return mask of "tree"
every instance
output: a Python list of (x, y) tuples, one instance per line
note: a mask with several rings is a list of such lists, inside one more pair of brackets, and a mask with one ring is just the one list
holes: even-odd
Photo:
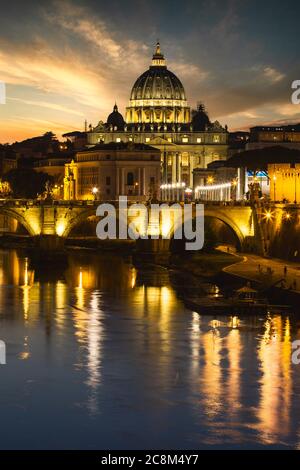
[(11, 170), (4, 175), (3, 179), (8, 182), (10, 186), (12, 191), (13, 197), (18, 198), (32, 199), (37, 197), (37, 195), (42, 193), (45, 191), (47, 180), (52, 184), (53, 182), (53, 177), (43, 172), (36, 172), (35, 170), (28, 168), (17, 168)]

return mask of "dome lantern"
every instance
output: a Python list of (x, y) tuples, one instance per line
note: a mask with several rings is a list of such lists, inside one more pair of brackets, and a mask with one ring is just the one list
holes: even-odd
[(166, 66), (166, 62), (163, 54), (161, 53), (160, 44), (161, 43), (157, 42), (156, 47), (155, 53), (153, 55), (152, 62), (152, 66), (155, 67), (164, 67)]

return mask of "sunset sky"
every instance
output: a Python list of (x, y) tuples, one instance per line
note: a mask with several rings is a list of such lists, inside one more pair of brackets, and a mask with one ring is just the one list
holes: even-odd
[(300, 77), (299, 1), (215, 0), (127, 0), (90, 0), (6, 1), (0, 0), (0, 80), (6, 83), (6, 104), (0, 104), (0, 143), (11, 142), (40, 134), (51, 130), (59, 136), (64, 132), (83, 129), (85, 119), (94, 125), (100, 120), (105, 121), (116, 100), (123, 115), (134, 80), (149, 66), (155, 42), (159, 38), (168, 66), (183, 82), (190, 106), (194, 106), (198, 100), (204, 102), (211, 118), (229, 126), (230, 131), (264, 123), (300, 122), (300, 105), (291, 105), (291, 83)]

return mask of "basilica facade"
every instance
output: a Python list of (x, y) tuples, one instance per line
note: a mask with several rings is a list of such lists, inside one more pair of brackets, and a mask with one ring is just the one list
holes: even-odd
[(87, 141), (89, 149), (100, 144), (117, 143), (125, 143), (146, 144), (159, 150), (161, 155), (161, 183), (183, 183), (188, 187), (193, 187), (193, 169), (198, 168), (206, 168), (209, 163), (216, 160), (223, 160), (227, 158), (228, 143), (228, 135), (227, 128), (222, 127), (219, 122), (211, 122), (203, 105), (198, 105), (196, 110), (192, 111), (188, 104), (184, 87), (178, 77), (167, 68), (166, 61), (161, 51), (160, 44), (157, 43), (150, 67), (135, 82), (132, 89), (129, 102), (124, 119), (116, 104), (106, 123), (100, 121), (97, 126), (91, 127), (87, 135)]

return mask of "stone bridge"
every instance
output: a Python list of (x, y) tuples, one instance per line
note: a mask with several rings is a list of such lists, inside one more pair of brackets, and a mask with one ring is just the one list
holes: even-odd
[[(72, 229), (87, 219), (89, 216), (96, 215), (96, 210), (100, 202), (98, 201), (51, 201), (15, 200), (9, 199), (0, 201), (0, 214), (6, 215), (16, 219), (28, 232), (32, 237), (36, 237), (44, 248), (58, 247), (63, 244), (64, 239), (68, 237)], [(245, 205), (236, 205), (206, 204), (204, 213), (205, 217), (212, 217), (218, 219), (223, 222), (232, 230), (236, 237), (240, 249), (244, 249), (250, 246), (255, 247), (252, 251), (259, 251), (258, 246), (260, 242), (258, 226), (253, 209), (249, 206)], [(165, 230), (161, 223), (157, 230), (161, 239), (162, 235), (172, 237), (176, 228), (176, 221), (174, 220)], [(118, 209), (118, 201), (108, 201), (116, 207), (116, 214), (119, 218)], [(194, 218), (195, 216), (195, 204), (192, 204), (192, 212)]]

